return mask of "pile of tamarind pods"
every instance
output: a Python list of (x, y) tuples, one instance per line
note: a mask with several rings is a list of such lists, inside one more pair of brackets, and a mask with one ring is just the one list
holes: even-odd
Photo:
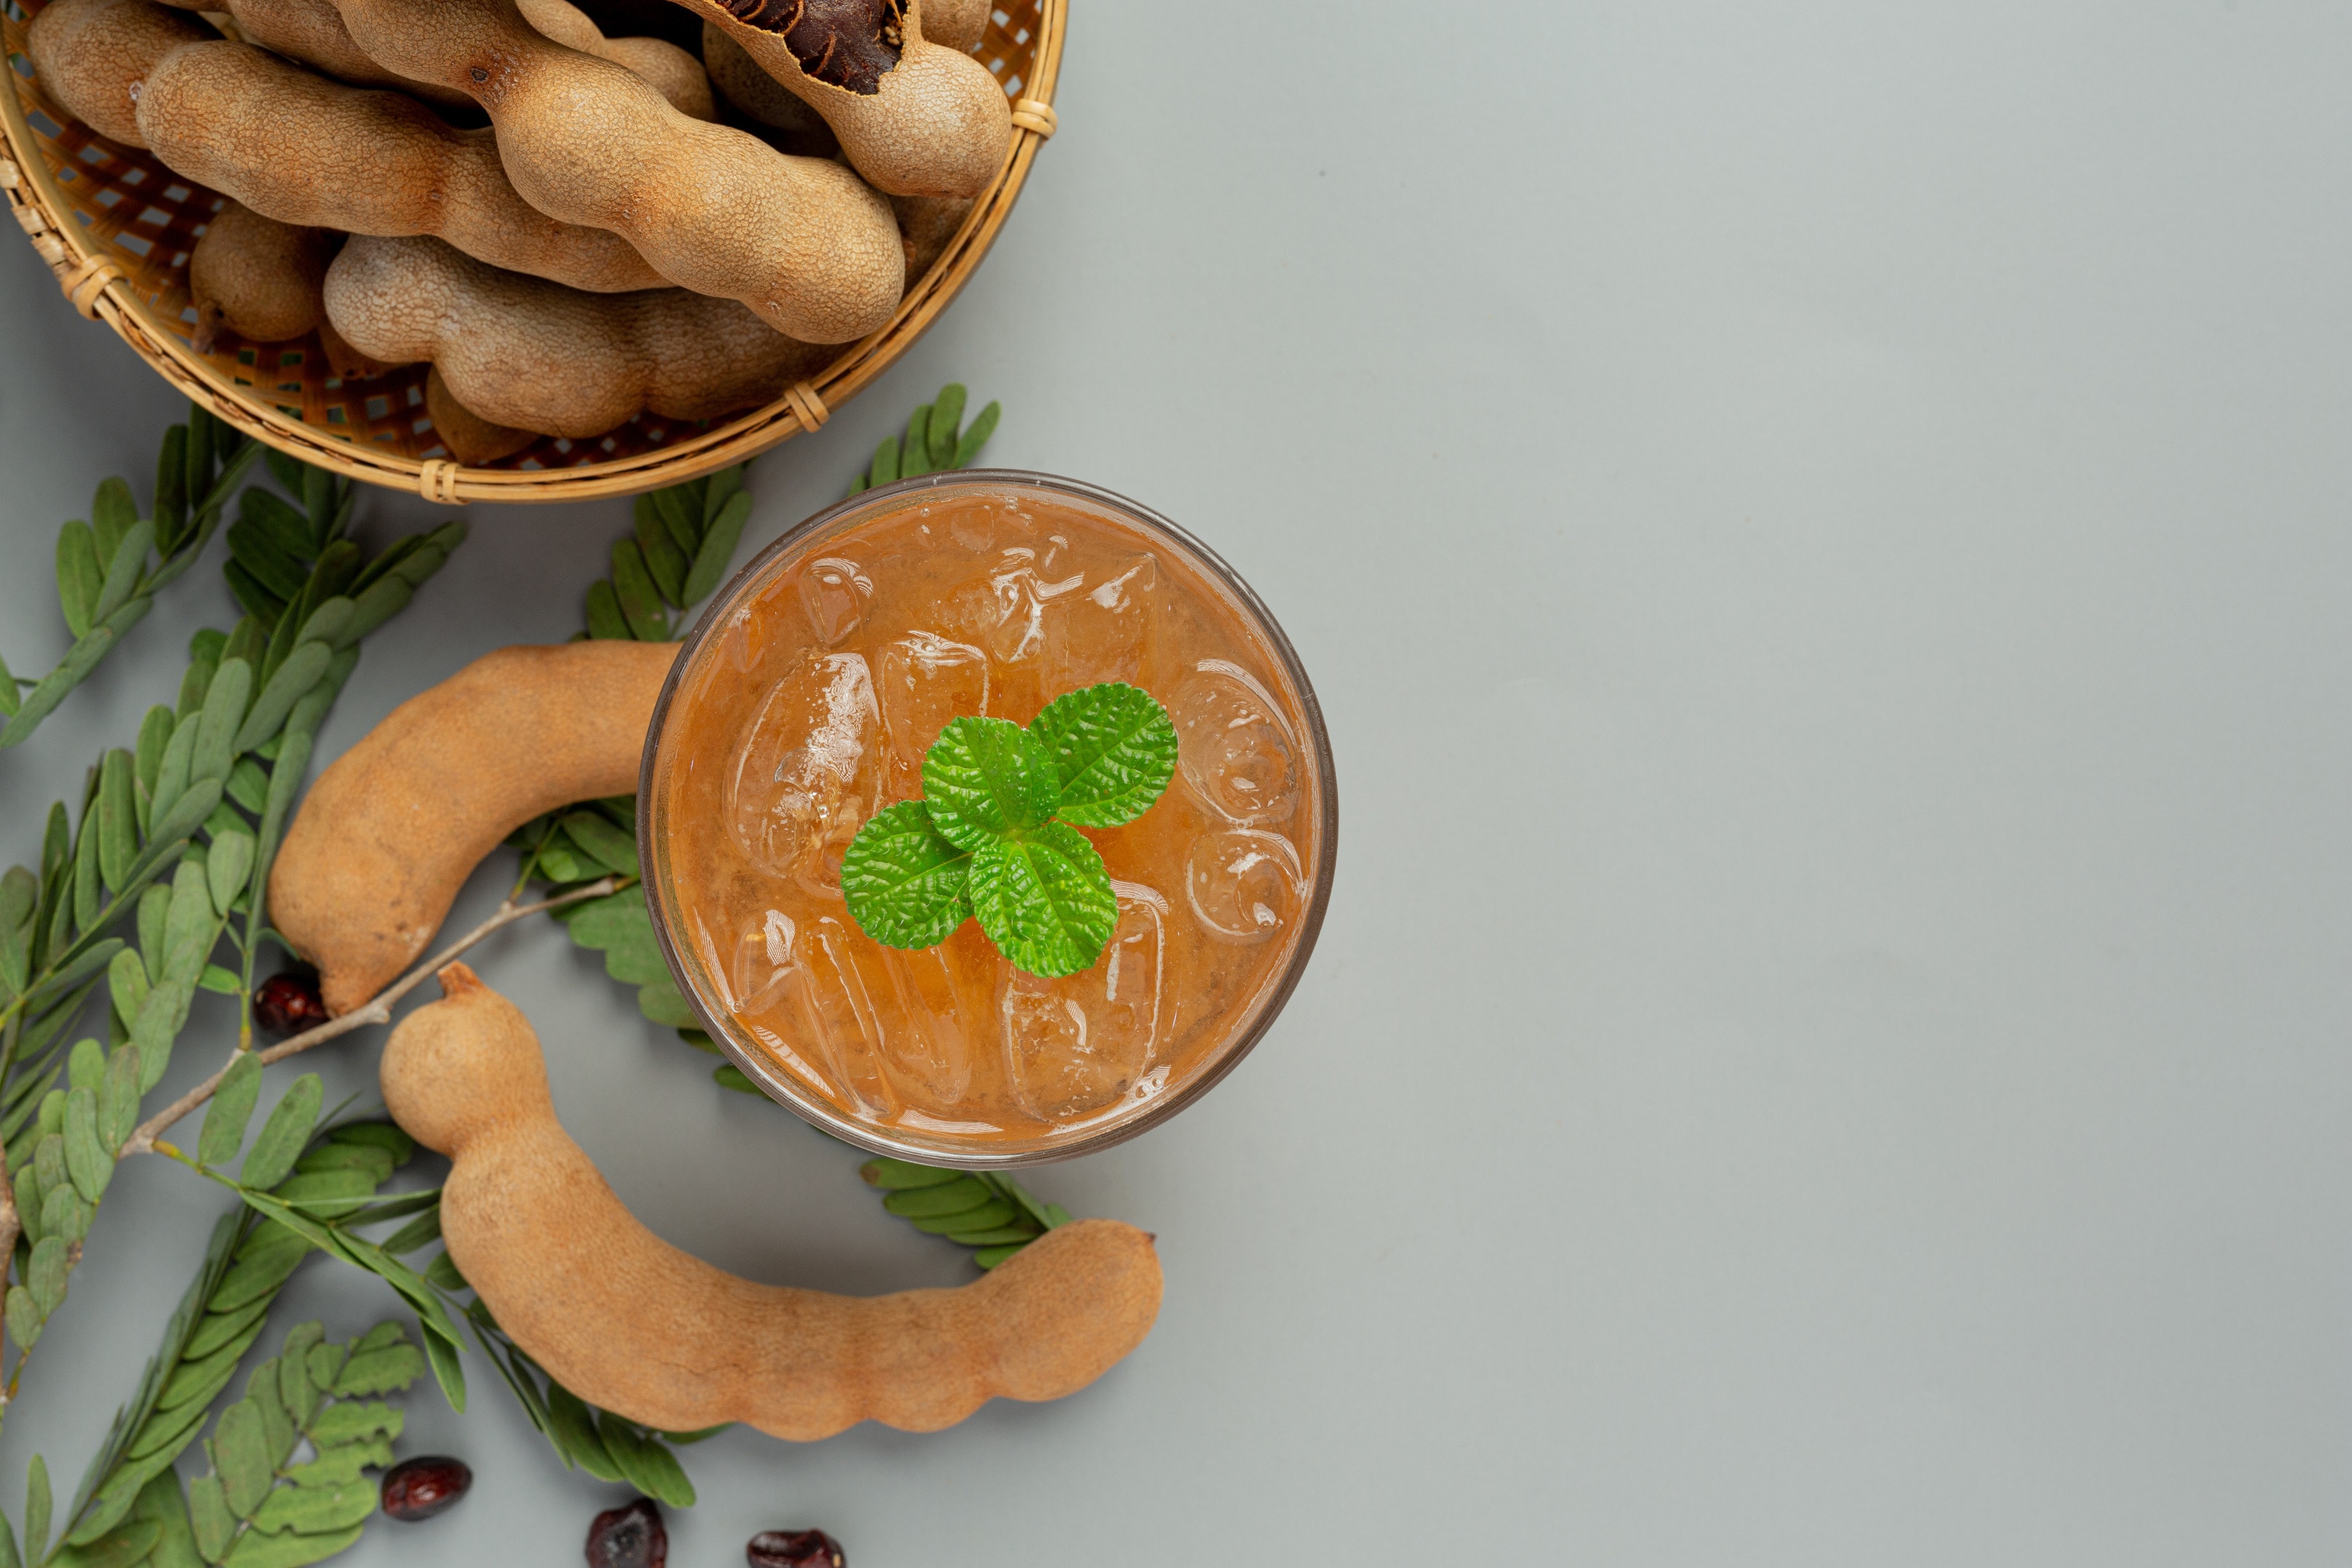
[(570, 0), (50, 0), (30, 23), (28, 54), (43, 90), (101, 137), (149, 151), (177, 175), (227, 196), (189, 261), (200, 351), (226, 331), (263, 343), (319, 332), (332, 371), (353, 379), (425, 362), (435, 426), (458, 461), (490, 462), (543, 436), (593, 437), (644, 412), (694, 420), (772, 400), (846, 343), (880, 329), (1003, 163), (1013, 132), (1006, 94), (975, 57), (990, 0), (676, 0), (702, 20), (701, 56), (656, 37), (609, 37)]

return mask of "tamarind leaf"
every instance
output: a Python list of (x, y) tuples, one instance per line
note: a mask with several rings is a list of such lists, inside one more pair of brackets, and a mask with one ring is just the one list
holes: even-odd
[[(340, 1401), (322, 1411), (305, 1431), (321, 1451), (356, 1442), (398, 1439), (404, 1426), (404, 1415), (400, 1409), (379, 1401)], [(312, 1372), (315, 1378), (319, 1358), (314, 1351)]]
[(139, 1081), (141, 1051), (135, 1044), (126, 1041), (113, 1050), (97, 1090), (97, 1129), (100, 1142), (110, 1156), (118, 1153), (135, 1128), (140, 1103)]
[(261, 1412), (250, 1397), (231, 1406), (217, 1421), (210, 1445), (216, 1472), (220, 1477), (230, 1510), (241, 1519), (249, 1519), (270, 1490), (273, 1473)]
[(860, 1177), (871, 1185), (891, 1191), (930, 1187), (964, 1179), (962, 1173), (949, 1169), (921, 1165), (888, 1157), (876, 1157), (860, 1166)]
[[(434, 1203), (391, 1237), (380, 1244), (387, 1254), (397, 1257), (412, 1252), (442, 1237), (437, 1191)], [(378, 1218), (397, 1217), (385, 1213), (373, 1216)]]
[(308, 553), (322, 549), (333, 540), (338, 486), (334, 475), (315, 467), (305, 464), (302, 475), (301, 500), (312, 525)]
[(363, 1121), (337, 1125), (330, 1130), (327, 1140), (335, 1144), (383, 1150), (390, 1153), (395, 1168), (405, 1164), (415, 1158), (417, 1147), (414, 1139), (395, 1124), (380, 1121)]
[(36, 1453), (28, 1467), (26, 1498), (25, 1547), (27, 1559), (37, 1565), (46, 1559), (53, 1502), (49, 1479), (44, 1458)]
[(102, 900), (102, 884), (98, 854), (101, 837), (97, 814), (87, 802), (77, 831), (74, 862), (73, 931), (86, 933), (97, 923)]
[(560, 825), (569, 838), (606, 869), (629, 876), (641, 875), (635, 840), (596, 813), (574, 810), (562, 816)]
[[(209, 1402), (190, 1401), (150, 1424), (139, 1439), (122, 1457), (131, 1462), (150, 1458), (167, 1450), (174, 1457), (194, 1433), (207, 1411)], [(262, 1304), (258, 1310), (267, 1312), (267, 1304)]]
[(606, 1451), (627, 1482), (670, 1507), (692, 1507), (698, 1499), (695, 1489), (674, 1457), (657, 1442), (647, 1438), (637, 1426), (606, 1413), (597, 1424)]
[(217, 1563), (226, 1554), (237, 1530), (238, 1521), (228, 1506), (222, 1482), (216, 1475), (207, 1475), (190, 1484), (188, 1497), (192, 1530), (199, 1552), (206, 1563)]
[(33, 1303), (44, 1320), (54, 1312), (67, 1294), (67, 1241), (53, 1235), (46, 1235), (33, 1248), (24, 1274), (25, 1285), (31, 1294)]
[(1024, 1242), (985, 1247), (972, 1254), (974, 1262), (983, 1269), (992, 1269), (1024, 1248), (1028, 1244)]
[(915, 1228), (927, 1234), (946, 1235), (954, 1233), (995, 1229), (1008, 1225), (1015, 1218), (1018, 1212), (1013, 1205), (1000, 1198), (992, 1198), (988, 1203), (977, 1208), (941, 1217), (923, 1217), (909, 1220)]
[(598, 640), (634, 640), (625, 617), (621, 611), (617, 597), (609, 580), (601, 578), (590, 584), (586, 597), (585, 618), (590, 637)]
[(677, 494), (665, 490), (639, 497), (635, 511), (633, 531), (657, 588), (671, 605), (683, 609), (687, 604), (681, 595), (691, 556), (698, 542), (696, 525)]
[[(58, 1239), (68, 1247), (86, 1238), (91, 1214), (89, 1205), (68, 1180), (49, 1190), (45, 1184), (42, 1226), (44, 1237)], [(67, 1268), (72, 1268), (69, 1254)]]
[(21, 1350), (29, 1350), (37, 1343), (45, 1322), (45, 1317), (26, 1286), (16, 1286), (7, 1290), (5, 1305), (5, 1318), (7, 1331)]
[(312, 640), (299, 643), (264, 686), (258, 698), (255, 700), (236, 733), (231, 752), (237, 753), (248, 752), (279, 730), (297, 700), (313, 688), (325, 672), (333, 652), (326, 642)]
[(296, 635), (296, 644), (317, 642), (333, 647), (341, 646), (346, 629), (354, 613), (354, 600), (341, 594), (326, 598), (308, 614)]
[(970, 467), (994, 431), (1001, 416), (1001, 405), (992, 399), (972, 421), (959, 439), (953, 466), (958, 468)]
[(372, 1188), (389, 1177), (396, 1164), (391, 1149), (373, 1144), (328, 1141), (316, 1144), (295, 1163), (296, 1177), (315, 1173), (357, 1172), (366, 1175)]
[(340, 1553), (356, 1542), (363, 1533), (364, 1525), (353, 1525), (345, 1529), (321, 1533), (289, 1533), (271, 1535), (252, 1529), (239, 1538), (224, 1561), (223, 1568), (303, 1568)]
[[(29, 1005), (71, 989), (107, 967), (124, 945), (119, 938), (106, 938), (93, 943), (25, 993)], [(20, 1043), (20, 1053), (27, 1048)]]
[(75, 1087), (67, 1097), (64, 1139), (68, 1165), (75, 1187), (81, 1196), (94, 1205), (101, 1199), (114, 1172), (114, 1154), (104, 1146), (99, 1132), (97, 1095), (90, 1087)]
[[(201, 1361), (184, 1362), (167, 1380), (155, 1408), (167, 1413), (192, 1404), (202, 1409), (226, 1385), (242, 1357), (265, 1325), (263, 1320), (257, 1317), (253, 1323)], [(276, 1289), (275, 1282), (268, 1289)]]
[(61, 526), (57, 546), (56, 565), (61, 608), (69, 631), (77, 640), (87, 635), (95, 619), (93, 612), (103, 581), (93, 532), (87, 522), (76, 519)]
[(301, 536), (308, 528), (284, 501), (264, 490), (249, 488), (240, 500), (240, 520), (227, 528), (226, 537), (233, 562), (278, 602), (290, 602), (302, 592), (310, 574), (304, 563), (312, 551), (307, 538), (292, 543), (284, 535)]
[(134, 524), (120, 541), (90, 612), (92, 621), (103, 624), (129, 601), (140, 583), (153, 540), (153, 524), (142, 521)]
[(314, 1535), (359, 1524), (373, 1513), (376, 1504), (376, 1488), (373, 1483), (356, 1477), (340, 1483), (295, 1485), (276, 1488), (252, 1520), (256, 1531), (276, 1534), (290, 1531), (298, 1535)]
[(212, 947), (207, 938), (215, 925), (215, 912), (210, 894), (208, 871), (191, 858), (184, 860), (175, 869), (165, 922), (164, 960), (159, 980), (191, 979)]
[(951, 383), (944, 386), (933, 404), (927, 426), (929, 468), (932, 472), (959, 467), (956, 461), (960, 424), (967, 398), (967, 390), (961, 384)]
[(157, 984), (131, 1029), (131, 1042), (140, 1052), (140, 1094), (152, 1091), (168, 1068), (175, 1040), (184, 1024), (193, 998), (193, 987), (184, 982), (169, 978)]
[(893, 1192), (883, 1200), (886, 1211), (905, 1218), (929, 1218), (952, 1215), (977, 1211), (997, 1200), (993, 1190), (977, 1178), (967, 1176), (947, 1183)]
[(617, 1482), (627, 1479), (609, 1451), (584, 1403), (551, 1378), (547, 1387), (548, 1435), (562, 1458), (599, 1480)]
[(207, 1107), (198, 1142), (197, 1158), (202, 1164), (220, 1166), (234, 1161), (243, 1147), (252, 1114), (257, 1101), (262, 1073), (257, 1053), (247, 1052), (240, 1055), (226, 1072)]
[(465, 1373), (457, 1349), (434, 1333), (419, 1331), (422, 1343), (437, 1384), (453, 1409), (462, 1413), (466, 1407), (467, 1392)]
[(188, 505), (186, 469), (187, 426), (176, 423), (166, 429), (159, 455), (153, 493), (160, 543), (168, 552), (186, 521)]
[(612, 579), (617, 601), (634, 638), (650, 643), (667, 640), (669, 633), (660, 597), (636, 539), (630, 537), (616, 541), (612, 551)]
[(235, 754), (234, 742), (246, 714), (252, 690), (253, 666), (242, 658), (229, 658), (222, 663), (206, 695), (191, 763), (191, 779), (226, 781)]
[(257, 815), (265, 809), (269, 776), (253, 755), (240, 756), (232, 768), (224, 790), (229, 799), (247, 812)]
[(713, 592), (726, 576), (753, 504), (750, 493), (739, 489), (731, 492), (712, 516), (695, 554), (694, 563), (682, 589), (684, 603), (696, 605)]
[(389, 1467), (394, 1460), (391, 1446), (380, 1436), (320, 1449), (317, 1459), (293, 1467), (285, 1472), (287, 1479), (297, 1487), (334, 1487), (356, 1479), (363, 1468)]
[(378, 1179), (365, 1170), (331, 1170), (297, 1174), (279, 1184), (275, 1194), (280, 1200), (308, 1215), (325, 1217), (341, 1216), (364, 1205), (373, 1195)]
[[(240, 1183), (247, 1188), (271, 1189), (286, 1178), (308, 1142), (323, 1103), (323, 1086), (317, 1073), (300, 1076), (275, 1107), (248, 1152), (240, 1171)], [(286, 1216), (273, 1214), (283, 1224)]]
[(132, 1519), (155, 1524), (159, 1532), (157, 1542), (145, 1562), (147, 1568), (202, 1568), (202, 1560), (195, 1545), (187, 1504), (176, 1472), (167, 1466), (149, 1479), (134, 1500)]
[[(641, 531), (647, 516), (658, 523), (681, 557), (690, 558), (698, 547), (705, 516), (699, 498), (694, 495), (692, 484), (671, 487), (642, 496), (636, 516)], [(645, 532), (639, 531), (640, 543), (644, 543)], [(646, 545), (650, 560), (652, 548)]]
[(853, 480), (847, 495), (853, 499), (871, 487), (866, 473), (861, 472)]
[(740, 1068), (730, 1063), (715, 1068), (712, 1075), (713, 1079), (720, 1088), (762, 1099), (766, 1098), (762, 1090)]
[(159, 839), (164, 820), (187, 787), (191, 777), (195, 745), (201, 728), (201, 698), (197, 709), (178, 718), (159, 758), (155, 776), (151, 788), (151, 843)]
[(308, 466), (293, 456), (269, 447), (263, 455), (271, 476), (280, 488), (298, 497), (303, 492), (304, 474)]
[(725, 506), (743, 486), (747, 465), (736, 464), (714, 472), (704, 480), (698, 522), (698, 538), (706, 535)]
[(352, 601), (353, 610), (338, 640), (337, 648), (348, 648), (405, 607), (415, 594), (412, 585), (400, 575), (393, 574), (379, 579), (359, 594)]
[[(134, 780), (143, 799), (152, 796), (158, 779), (163, 753), (175, 728), (175, 718), (171, 708), (159, 704), (151, 707), (143, 717), (134, 750)], [(143, 833), (145, 822), (142, 811), (142, 826)]]
[[(225, 916), (244, 890), (253, 863), (256, 843), (253, 835), (241, 829), (215, 835), (206, 864), (208, 892), (215, 910)], [(230, 987), (232, 993), (237, 988), (234, 982)]]
[(1038, 1227), (1024, 1223), (969, 1232), (960, 1231), (943, 1233), (948, 1239), (959, 1245), (978, 1248), (1025, 1242), (1034, 1239), (1044, 1233)]
[(4, 874), (0, 874), (0, 931), (15, 932), (29, 921), (37, 903), (39, 889), (38, 879), (23, 866), (13, 866)]
[(280, 1361), (274, 1359), (262, 1361), (248, 1376), (246, 1401), (253, 1405), (261, 1419), (267, 1454), (273, 1474), (289, 1457), (300, 1435), (290, 1414), (286, 1410), (279, 1395)]
[(237, 561), (232, 560), (224, 564), (223, 572), (234, 599), (247, 614), (247, 618), (273, 628), (283, 611), (283, 605)]
[(110, 568), (120, 544), (138, 521), (137, 509), (127, 483), (118, 477), (110, 477), (98, 486), (91, 509), (91, 523), (94, 529), (97, 556), (101, 568)]
[(901, 479), (914, 478), (931, 471), (929, 432), (931, 405), (927, 404), (917, 407), (912, 413), (903, 440), (898, 476)]

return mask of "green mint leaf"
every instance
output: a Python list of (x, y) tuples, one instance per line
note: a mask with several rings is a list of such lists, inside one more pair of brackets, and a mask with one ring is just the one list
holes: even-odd
[(1118, 921), (1118, 902), (1101, 857), (1086, 837), (1066, 823), (1052, 822), (1015, 838), (992, 839), (973, 854), (967, 886), (971, 907), (990, 940), (1014, 966), (1035, 976), (1058, 977), (1080, 973), (1097, 963)]
[(955, 931), (972, 914), (965, 888), (971, 855), (941, 836), (922, 802), (903, 802), (884, 809), (861, 826), (843, 858), (840, 884), (851, 915), (865, 933), (884, 945), (905, 950), (937, 946)]
[(950, 721), (924, 761), (924, 797), (936, 829), (958, 847), (977, 851), (1004, 834), (1042, 826), (1054, 816), (1059, 795), (1058, 773), (1044, 742), (1029, 731), (1005, 720), (968, 717)]
[(1178, 757), (1178, 734), (1166, 710), (1145, 690), (1121, 682), (1107, 682), (1068, 693), (1048, 704), (1030, 726), (1054, 758), (1061, 785), (1058, 817), (1084, 826), (1111, 827), (1136, 819), (1156, 803), (1171, 782)]

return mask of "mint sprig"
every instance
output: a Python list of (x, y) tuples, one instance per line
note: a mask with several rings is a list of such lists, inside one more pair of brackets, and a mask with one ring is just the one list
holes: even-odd
[(1140, 688), (1111, 681), (1071, 692), (1051, 702), (1026, 729), (1003, 720), (965, 716), (950, 721), (924, 759), (924, 799), (888, 806), (861, 827), (843, 858), (841, 884), (851, 916), (866, 934), (886, 946), (911, 950), (937, 945), (974, 916), (992, 942), (1019, 969), (1045, 978), (1076, 974), (1096, 963), (1117, 926), (1118, 902), (1101, 856), (1075, 825), (1108, 828), (1136, 819), (1157, 802), (1173, 778), (1178, 736), (1166, 709)]

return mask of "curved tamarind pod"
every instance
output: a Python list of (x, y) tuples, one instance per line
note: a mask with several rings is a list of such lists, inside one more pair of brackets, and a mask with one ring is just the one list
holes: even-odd
[(923, 34), (929, 41), (961, 52), (971, 52), (982, 43), (993, 0), (927, 0), (922, 8), (921, 24)]
[(327, 229), (282, 224), (231, 200), (213, 216), (190, 254), (190, 290), (198, 318), (191, 345), (199, 353), (209, 353), (224, 328), (252, 342), (278, 342), (303, 336), (325, 321), (321, 289), (326, 269), (341, 237)]
[(539, 439), (537, 433), (499, 425), (474, 414), (455, 397), (437, 367), (427, 372), (425, 404), (436, 432), (457, 461), (468, 466), (480, 466), (518, 452)]
[[(611, 60), (630, 69), (656, 88), (678, 112), (706, 121), (714, 120), (716, 114), (710, 82), (700, 62), (684, 49), (654, 37), (607, 38), (593, 19), (568, 0), (516, 0), (525, 20), (539, 33), (567, 47)], [(331, 5), (332, 0), (317, 0)]]
[(776, 330), (807, 342), (845, 342), (864, 336), (887, 322), (903, 290), (902, 254), (886, 202), (847, 169), (826, 161), (784, 156), (742, 131), (688, 119), (630, 70), (547, 39), (526, 23), (512, 0), (337, 0), (354, 37), (371, 55), (395, 69), (468, 91), (491, 116), (506, 172), (528, 202), (554, 217), (623, 233), (667, 280), (699, 292), (740, 300)]
[(43, 91), (100, 136), (131, 147), (148, 146), (135, 119), (145, 75), (154, 63), (180, 46), (219, 40), (219, 35), (194, 18), (152, 4), (150, 0), (56, 0), (32, 17), (26, 45)]
[(818, 112), (832, 128), (852, 166), (877, 189), (893, 195), (975, 196), (1001, 169), (1012, 140), (1011, 109), (1006, 95), (987, 68), (970, 55), (927, 39), (920, 0), (677, 0), (709, 22), (718, 23), (765, 72)]
[(821, 116), (764, 71), (717, 22), (703, 22), (701, 45), (704, 66), (713, 89), (744, 114), (766, 126), (787, 132), (786, 149), (803, 155), (830, 157), (839, 151), (838, 140)]
[(473, 110), (471, 99), (454, 90), (404, 78), (376, 63), (353, 42), (331, 0), (163, 0), (185, 9), (226, 11), (244, 39), (301, 64), (311, 66), (348, 84), (400, 89), (445, 108)]
[(322, 999), (337, 1016), (373, 997), (422, 953), (473, 868), (522, 822), (572, 802), (634, 792), (646, 731), (677, 645), (590, 640), (555, 647), (513, 647), (492, 652), (400, 706), (323, 773), (306, 796), (274, 864), (268, 894), (271, 922), (320, 972)]
[[(344, 87), (247, 45), (218, 40), (176, 47), (148, 68), (136, 115), (144, 141), (174, 173), (229, 195), (255, 210), (284, 222), (371, 235), (435, 235), (490, 263), (597, 292), (645, 289), (664, 281), (625, 239), (606, 230), (564, 224), (534, 209), (517, 194), (500, 164), (490, 132), (456, 130), (415, 101), (394, 93)], [(121, 10), (149, 0), (97, 0)], [(93, 0), (57, 0), (58, 9)], [(288, 156), (289, 145), (305, 149), (302, 157)]]
[(1036, 1402), (1062, 1397), (1091, 1384), (1143, 1341), (1157, 1316), (1163, 1281), (1151, 1237), (1117, 1220), (1083, 1219), (1053, 1229), (971, 1285), (860, 1299), (758, 1284), (730, 1275), (658, 1239), (630, 1214), (554, 1116), (541, 1045), (522, 1012), (457, 963), (440, 971), (445, 997), (409, 1015), (394, 1032), (381, 1060), (381, 1088), (393, 1118), (417, 1141), (452, 1159), (439, 1211), (448, 1255), (504, 1329), (550, 1374), (585, 1401), (658, 1430), (689, 1430), (738, 1420), (782, 1439), (814, 1441), (868, 1418), (908, 1431), (935, 1431), (965, 1418), (992, 1395)]
[(395, 363), (431, 360), (463, 405), (492, 424), (578, 438), (599, 435), (646, 410), (676, 418), (699, 419), (771, 400), (825, 363), (833, 352), (782, 337), (737, 302), (673, 289), (594, 296), (483, 265), (436, 240), (354, 237), (329, 269), (324, 293), (329, 317), (347, 340), (373, 356)]
[(895, 196), (889, 198), (901, 232), (909, 284), (921, 278), (944, 252), (974, 205), (971, 199)]

